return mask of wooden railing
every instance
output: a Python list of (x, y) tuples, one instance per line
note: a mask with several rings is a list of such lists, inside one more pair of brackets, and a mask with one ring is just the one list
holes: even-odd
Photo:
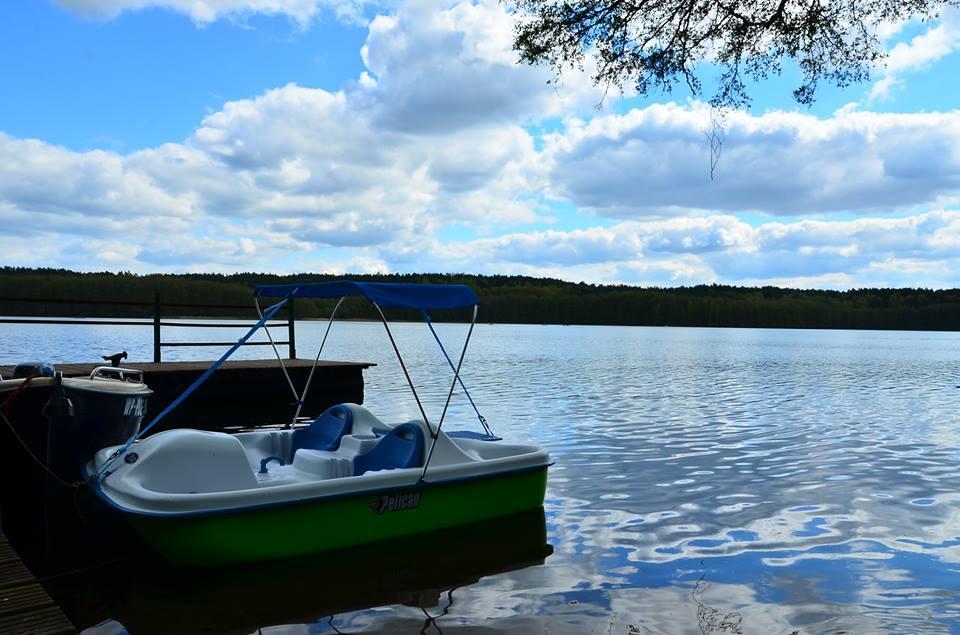
[[(167, 342), (162, 340), (163, 327), (188, 328), (250, 328), (250, 324), (240, 323), (208, 322), (175, 322), (164, 320), (165, 308), (169, 314), (169, 309), (210, 309), (225, 310), (250, 309), (250, 305), (161, 302), (160, 293), (155, 293), (154, 303), (129, 301), (114, 301), (75, 299), (60, 299), (13, 297), (0, 297), (0, 314), (2, 314), (4, 304), (8, 302), (29, 303), (124, 306), (148, 308), (152, 307), (152, 319), (146, 318), (138, 320), (124, 319), (75, 319), (18, 317), (0, 318), (0, 323), (20, 324), (91, 325), (150, 326), (153, 330), (153, 362), (162, 362), (162, 349), (166, 347), (231, 347), (237, 342)], [(273, 341), (277, 346), (288, 346), (288, 358), (296, 359), (295, 315), (293, 299), (287, 303), (287, 319), (271, 322), (267, 325), (272, 328), (286, 326), (288, 336), (286, 341)], [(270, 342), (248, 342), (243, 345), (254, 346), (270, 345)]]

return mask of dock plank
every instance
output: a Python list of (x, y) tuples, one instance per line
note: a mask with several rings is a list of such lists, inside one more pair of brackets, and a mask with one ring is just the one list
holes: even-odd
[[(274, 359), (228, 360), (209, 378), (196, 394), (168, 415), (159, 427), (153, 428), (152, 432), (178, 427), (218, 430), (286, 423), (295, 411), (296, 403), (278, 361)], [(316, 368), (313, 386), (305, 400), (303, 411), (313, 417), (332, 405), (345, 402), (363, 403), (363, 371), (375, 364), (361, 362), (321, 361)], [(171, 361), (162, 363), (142, 362), (124, 363), (122, 367), (143, 370), (145, 382), (153, 392), (148, 404), (147, 413), (159, 413), (177, 398), (215, 362), (209, 361)], [(42, 409), (48, 398), (45, 388), (33, 390), (18, 398), (15, 407), (20, 410), (20, 420), (12, 419), (20, 431), (29, 435), (43, 426)], [(287, 375), (299, 391), (306, 383), (314, 361), (306, 359), (284, 360)], [(88, 362), (84, 363), (63, 363), (54, 365), (67, 377), (86, 377), (97, 366), (104, 363)], [(0, 366), (0, 376), (11, 377), (13, 366)], [(0, 447), (4, 444), (3, 429), (0, 425)]]
[(33, 581), (34, 577), (19, 559), (15, 559), (0, 564), (0, 589), (29, 583)]
[[(204, 371), (212, 365), (214, 361), (170, 361), (157, 363), (151, 362), (123, 362), (122, 367), (140, 370), (147, 374), (175, 373)], [(228, 360), (220, 367), (225, 370), (268, 370), (281, 368), (277, 359), (257, 359), (255, 360)], [(99, 366), (109, 365), (108, 362), (58, 363), (54, 367), (66, 377), (79, 377), (88, 376), (93, 369)], [(324, 368), (341, 367), (357, 367), (366, 368), (376, 365), (366, 362), (326, 361), (322, 360), (317, 365)], [(313, 365), (313, 359), (284, 359), (284, 365), (288, 368), (293, 369), (308, 368)], [(0, 376), (11, 377), (15, 365), (0, 365)]]
[(0, 564), (0, 633), (14, 635), (58, 635), (78, 632), (75, 627), (47, 593), (11, 548), (6, 538), (0, 533), (0, 554), (4, 559)]
[(0, 617), (0, 632), (9, 635), (61, 635), (77, 633), (77, 630), (57, 606), (49, 607), (12, 615)]
[(10, 545), (8, 541), (0, 533), (0, 563), (3, 563), (19, 559), (19, 557)]
[(54, 602), (39, 583), (30, 583), (23, 585), (0, 590), (0, 618), (32, 610), (54, 606)]

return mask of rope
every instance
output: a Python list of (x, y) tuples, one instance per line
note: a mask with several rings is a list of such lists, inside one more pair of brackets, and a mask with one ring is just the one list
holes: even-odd
[(23, 392), (33, 379), (35, 376), (32, 375), (25, 378), (21, 385), (14, 390), (0, 406), (0, 408), (5, 414), (9, 414), (9, 410), (14, 400)]
[(477, 415), (479, 421), (488, 436), (495, 436), (488, 424), (486, 420), (480, 412), (465, 385), (461, 377), (457, 373), (453, 363), (434, 328), (431, 320), (426, 310), (420, 310), (430, 330), (439, 346), (451, 369), (454, 370), (456, 377), (460, 385)]
[(454, 370), (455, 374), (446, 398), (445, 404), (438, 423), (436, 432), (432, 434), (433, 441), (426, 458), (419, 482), (423, 482), (430, 462), (439, 438), (439, 434), (447, 412), (459, 375), (465, 355), (476, 321), (478, 308), (475, 304), (473, 311), (473, 316), (460, 356), (457, 366)]
[(71, 488), (79, 488), (86, 484), (86, 481), (82, 481), (68, 482), (59, 476), (34, 454), (34, 453), (16, 430), (11, 421), (9, 420), (5, 411), (8, 405), (16, 393), (13, 394), (4, 403), (0, 408), (0, 417), (26, 452), (34, 461), (41, 468), (63, 486)]
[(55, 579), (87, 572), (96, 569), (117, 564), (125, 561), (125, 558), (117, 558), (104, 561), (86, 567), (82, 567), (62, 572), (55, 573), (36, 579), (35, 581), (41, 584)]

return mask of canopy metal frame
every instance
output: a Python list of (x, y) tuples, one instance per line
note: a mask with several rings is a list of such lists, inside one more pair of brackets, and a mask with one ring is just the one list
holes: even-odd
[(124, 444), (107, 458), (91, 480), (100, 481), (108, 477), (111, 472), (109, 468), (119, 457), (124, 455), (133, 444), (145, 435), (152, 428), (181, 403), (202, 384), (234, 353), (258, 330), (264, 326), (295, 292), (294, 291), (280, 301), (261, 312), (259, 321), (186, 389), (160, 412), (153, 419), (148, 425), (142, 428)]
[[(329, 317), (325, 331), (302, 392), (298, 393), (267, 323), (280, 308), (297, 295), (300, 287), (291, 284), (290, 290), (281, 300), (265, 309), (260, 308), (259, 294), (255, 293), (254, 301), (259, 321), (180, 395), (149, 423), (108, 458), (94, 477), (95, 481), (105, 479), (110, 473), (109, 466), (155, 425), (207, 379), (259, 329), (263, 328), (274, 351), (295, 401), (296, 409), (288, 428), (297, 422), (314, 377), (321, 355), (337, 313), (347, 296), (341, 296)], [(486, 421), (467, 392), (460, 375), (462, 366), (478, 315), (478, 304), (472, 304), (472, 315), (467, 334), (456, 367), (452, 362), (433, 326), (426, 309), (420, 309), (424, 318), (454, 373), (436, 428), (431, 423), (401, 354), (382, 308), (373, 297), (363, 294), (377, 311), (432, 440), (418, 482), (424, 482), (457, 382), (461, 384), (488, 437), (495, 438)]]
[[(431, 442), (419, 479), (420, 483), (425, 481), (427, 471), (439, 438), (439, 434), (446, 417), (455, 387), (459, 382), (466, 392), (460, 372), (478, 315), (478, 304), (473, 305), (471, 319), (466, 337), (456, 367), (452, 363), (434, 329), (426, 310), (422, 311), (426, 322), (437, 341), (443, 353), (454, 372), (454, 376), (447, 394), (436, 429), (432, 425), (419, 394), (414, 384), (392, 332), (385, 314), (379, 303), (371, 298), (367, 298), (378, 314), (424, 422), (430, 432)], [(323, 338), (309, 373), (302, 393), (297, 392), (284, 363), (283, 357), (280, 353), (266, 325), (264, 327), (294, 397), (297, 410), (288, 426), (294, 425), (298, 419), (313, 379), (316, 369), (336, 315), (346, 296), (342, 296), (338, 301), (329, 317)], [(495, 438), (485, 419), (470, 397), (470, 402), (475, 410), (487, 436)], [(259, 303), (259, 297), (254, 297), (258, 315), (263, 316)], [(286, 302), (290, 296), (281, 301)]]

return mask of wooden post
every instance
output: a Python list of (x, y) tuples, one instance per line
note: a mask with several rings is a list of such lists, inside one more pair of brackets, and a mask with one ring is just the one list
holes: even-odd
[(291, 297), (288, 302), (288, 352), (289, 359), (296, 359), (295, 323), (295, 317), (294, 298)]
[(160, 322), (161, 318), (161, 313), (160, 296), (159, 292), (155, 292), (153, 329), (154, 349), (153, 360), (156, 364), (161, 362), (161, 326)]

